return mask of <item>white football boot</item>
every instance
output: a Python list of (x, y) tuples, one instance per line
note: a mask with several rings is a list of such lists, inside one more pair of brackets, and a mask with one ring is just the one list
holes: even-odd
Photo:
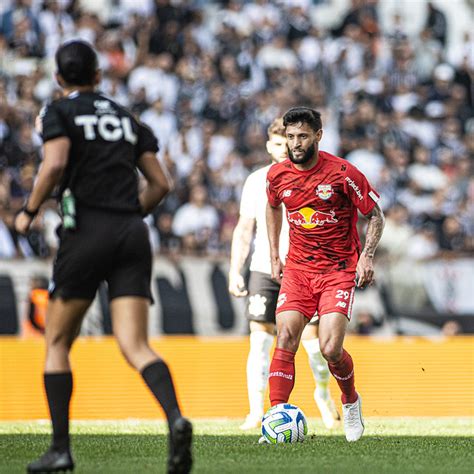
[(314, 398), (319, 410), (324, 424), (327, 429), (332, 429), (339, 424), (341, 418), (331, 397), (323, 398), (319, 396), (316, 389), (314, 393)]
[(357, 399), (354, 403), (350, 403), (342, 405), (343, 411), (344, 425), (345, 435), (348, 442), (354, 442), (359, 440), (363, 434), (364, 430), (364, 422), (362, 416), (361, 402), (361, 398), (359, 394)]
[(251, 414), (247, 414), (245, 421), (243, 423), (239, 428), (242, 430), (249, 430), (253, 429), (260, 428), (261, 424), (262, 416), (255, 415)]

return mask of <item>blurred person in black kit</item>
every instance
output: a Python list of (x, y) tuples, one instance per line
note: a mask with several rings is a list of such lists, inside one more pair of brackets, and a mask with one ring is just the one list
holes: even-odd
[[(63, 222), (59, 230), (60, 244), (54, 265), (46, 321), (45, 337), (47, 346), (44, 377), (44, 382), (53, 428), (52, 446), (44, 455), (28, 466), (28, 472), (55, 472), (74, 469), (69, 437), (69, 406), (73, 385), (69, 356), (70, 349), (79, 331), (85, 313), (92, 301), (100, 282), (106, 281), (108, 285), (114, 335), (125, 358), (139, 372), (166, 414), (170, 430), (168, 473), (188, 473), (191, 468), (192, 425), (180, 412), (171, 375), (167, 365), (149, 346), (147, 335), (148, 306), (152, 299), (150, 289), (152, 258), (147, 228), (141, 217), (154, 209), (170, 189), (167, 177), (156, 159), (157, 141), (150, 130), (134, 118), (129, 112), (94, 90), (100, 79), (96, 52), (85, 42), (73, 41), (61, 45), (56, 54), (57, 80), (63, 90), (63, 97), (53, 102), (42, 111), (39, 122), (42, 129), (44, 158), (31, 194), (15, 220), (16, 231), (26, 235), (39, 208), (58, 185)], [(142, 191), (138, 190), (137, 168), (144, 176), (146, 184)]]
[(447, 34), (447, 22), (445, 14), (440, 10), (436, 8), (433, 2), (428, 2), (428, 13), (426, 21), (425, 27), (431, 30), (434, 38), (438, 40), (442, 44), (443, 48), (446, 46)]

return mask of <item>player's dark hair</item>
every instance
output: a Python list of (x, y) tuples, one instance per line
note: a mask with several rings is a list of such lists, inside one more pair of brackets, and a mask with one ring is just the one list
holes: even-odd
[(89, 85), (93, 85), (98, 65), (97, 55), (91, 45), (83, 41), (75, 40), (63, 44), (58, 49), (55, 56), (58, 72), (68, 85), (76, 85), (80, 86)]
[(283, 119), (283, 124), (286, 128), (290, 124), (302, 123), (306, 123), (315, 131), (321, 130), (322, 126), (321, 114), (317, 111), (308, 107), (304, 107), (294, 107), (290, 109), (284, 114)]

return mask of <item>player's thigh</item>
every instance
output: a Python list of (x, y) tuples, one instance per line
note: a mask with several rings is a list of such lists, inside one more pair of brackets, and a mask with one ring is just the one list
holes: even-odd
[(147, 342), (148, 334), (148, 320), (149, 300), (143, 297), (127, 296), (125, 297), (118, 297), (111, 300), (110, 305), (113, 332), (120, 346), (126, 348), (136, 346)]
[(107, 264), (106, 255), (108, 251), (107, 243), (102, 233), (102, 225), (97, 225), (95, 229), (88, 214), (81, 217), (81, 227), (76, 231), (60, 230), (60, 243), (53, 267), (53, 275), (49, 290), (50, 298), (68, 301), (73, 300), (93, 300), (103, 274), (103, 269)]
[(86, 312), (92, 301), (89, 299), (71, 299), (65, 300), (61, 298), (54, 298), (49, 301), (46, 315), (45, 334), (46, 343), (48, 348), (57, 345), (61, 345), (69, 348), (79, 333), (82, 321)]
[(339, 358), (342, 351), (344, 339), (348, 323), (348, 319), (344, 313), (333, 312), (321, 315), (319, 325), (319, 342), (322, 354), (329, 360), (336, 360)]
[(255, 330), (263, 330), (272, 334), (275, 324), (275, 315), (280, 285), (271, 279), (270, 275), (264, 273), (251, 271), (248, 287), (249, 294), (247, 300), (245, 315), (250, 323), (250, 329), (255, 328)]
[(313, 316), (316, 312), (319, 300), (319, 296), (314, 293), (313, 288), (313, 284), (310, 277), (304, 272), (300, 270), (286, 268), (283, 274), (281, 286), (276, 306), (277, 320), (278, 322), (278, 314), (285, 312), (297, 312), (303, 314), (307, 320), (307, 322), (311, 320)]

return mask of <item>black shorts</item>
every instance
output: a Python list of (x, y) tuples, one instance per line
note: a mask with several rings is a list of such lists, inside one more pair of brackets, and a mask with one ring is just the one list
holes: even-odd
[[(248, 298), (246, 308), (246, 317), (249, 321), (253, 321), (276, 324), (276, 308), (280, 287), (278, 283), (271, 279), (270, 275), (266, 273), (251, 271), (248, 286)], [(317, 324), (316, 318), (313, 318), (309, 324), (313, 325)]]
[(248, 320), (275, 324), (275, 314), (280, 285), (273, 280), (269, 274), (251, 271), (248, 286), (248, 296), (246, 308), (246, 316)]
[(65, 299), (93, 299), (100, 283), (104, 281), (108, 283), (109, 300), (122, 296), (135, 296), (146, 297), (152, 301), (150, 286), (152, 263), (152, 256), (147, 226), (138, 214), (112, 212), (81, 207), (76, 218), (78, 228), (74, 231), (59, 229), (60, 244), (53, 268), (53, 277), (50, 287), (50, 298), (59, 297)]

